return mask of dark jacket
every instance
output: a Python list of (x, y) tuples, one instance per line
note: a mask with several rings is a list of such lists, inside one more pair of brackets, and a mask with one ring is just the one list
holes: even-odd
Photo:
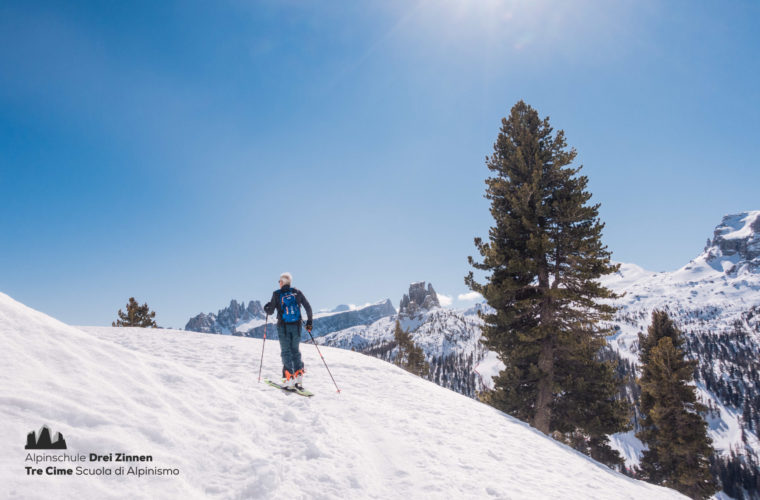
[(271, 300), (264, 307), (265, 312), (270, 315), (273, 314), (276, 308), (277, 313), (278, 325), (283, 325), (280, 297), (280, 292), (286, 292), (291, 291), (295, 292), (298, 305), (304, 307), (307, 313), (307, 324), (312, 325), (312, 308), (302, 292), (296, 288), (292, 288), (288, 285), (285, 285), (279, 290), (274, 291)]

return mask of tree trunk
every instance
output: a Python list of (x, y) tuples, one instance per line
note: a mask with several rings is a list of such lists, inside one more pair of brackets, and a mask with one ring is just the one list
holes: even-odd
[(538, 389), (533, 426), (545, 434), (549, 434), (550, 429), (551, 411), (551, 404), (553, 397), (553, 347), (551, 337), (547, 336), (542, 342), (541, 351), (539, 355), (538, 367), (541, 372), (541, 378), (538, 384)]
[[(535, 413), (532, 426), (546, 434), (550, 432), (551, 411), (551, 404), (553, 400), (553, 394), (554, 364), (553, 341), (551, 333), (546, 333), (541, 342), (541, 348), (538, 360), (538, 367), (540, 371), (540, 378), (538, 382), (538, 390), (535, 407)], [(539, 288), (545, 293), (541, 309), (540, 320), (540, 326), (544, 328), (551, 323), (551, 304), (548, 296), (549, 290), (548, 266), (545, 264), (539, 268), (538, 279)]]

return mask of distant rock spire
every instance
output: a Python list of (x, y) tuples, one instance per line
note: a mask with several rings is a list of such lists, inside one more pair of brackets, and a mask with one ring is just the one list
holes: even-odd
[(400, 314), (407, 316), (413, 316), (424, 310), (429, 310), (435, 307), (440, 307), (440, 303), (432, 284), (428, 284), (427, 289), (425, 287), (425, 281), (420, 282), (410, 283), (409, 292), (402, 297), (400, 304)]

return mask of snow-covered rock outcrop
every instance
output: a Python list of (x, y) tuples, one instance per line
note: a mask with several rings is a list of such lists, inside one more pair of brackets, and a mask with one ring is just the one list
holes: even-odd
[(724, 216), (720, 225), (716, 227), (712, 241), (708, 240), (705, 252), (705, 261), (712, 265), (716, 269), (732, 275), (737, 275), (760, 270), (760, 210)]

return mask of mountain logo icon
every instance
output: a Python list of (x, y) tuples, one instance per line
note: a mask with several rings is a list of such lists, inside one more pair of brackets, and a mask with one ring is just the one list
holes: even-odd
[(47, 425), (43, 425), (38, 432), (32, 431), (28, 433), (25, 449), (67, 449), (66, 441), (60, 432), (55, 433), (54, 439), (51, 439), (51, 432)]

